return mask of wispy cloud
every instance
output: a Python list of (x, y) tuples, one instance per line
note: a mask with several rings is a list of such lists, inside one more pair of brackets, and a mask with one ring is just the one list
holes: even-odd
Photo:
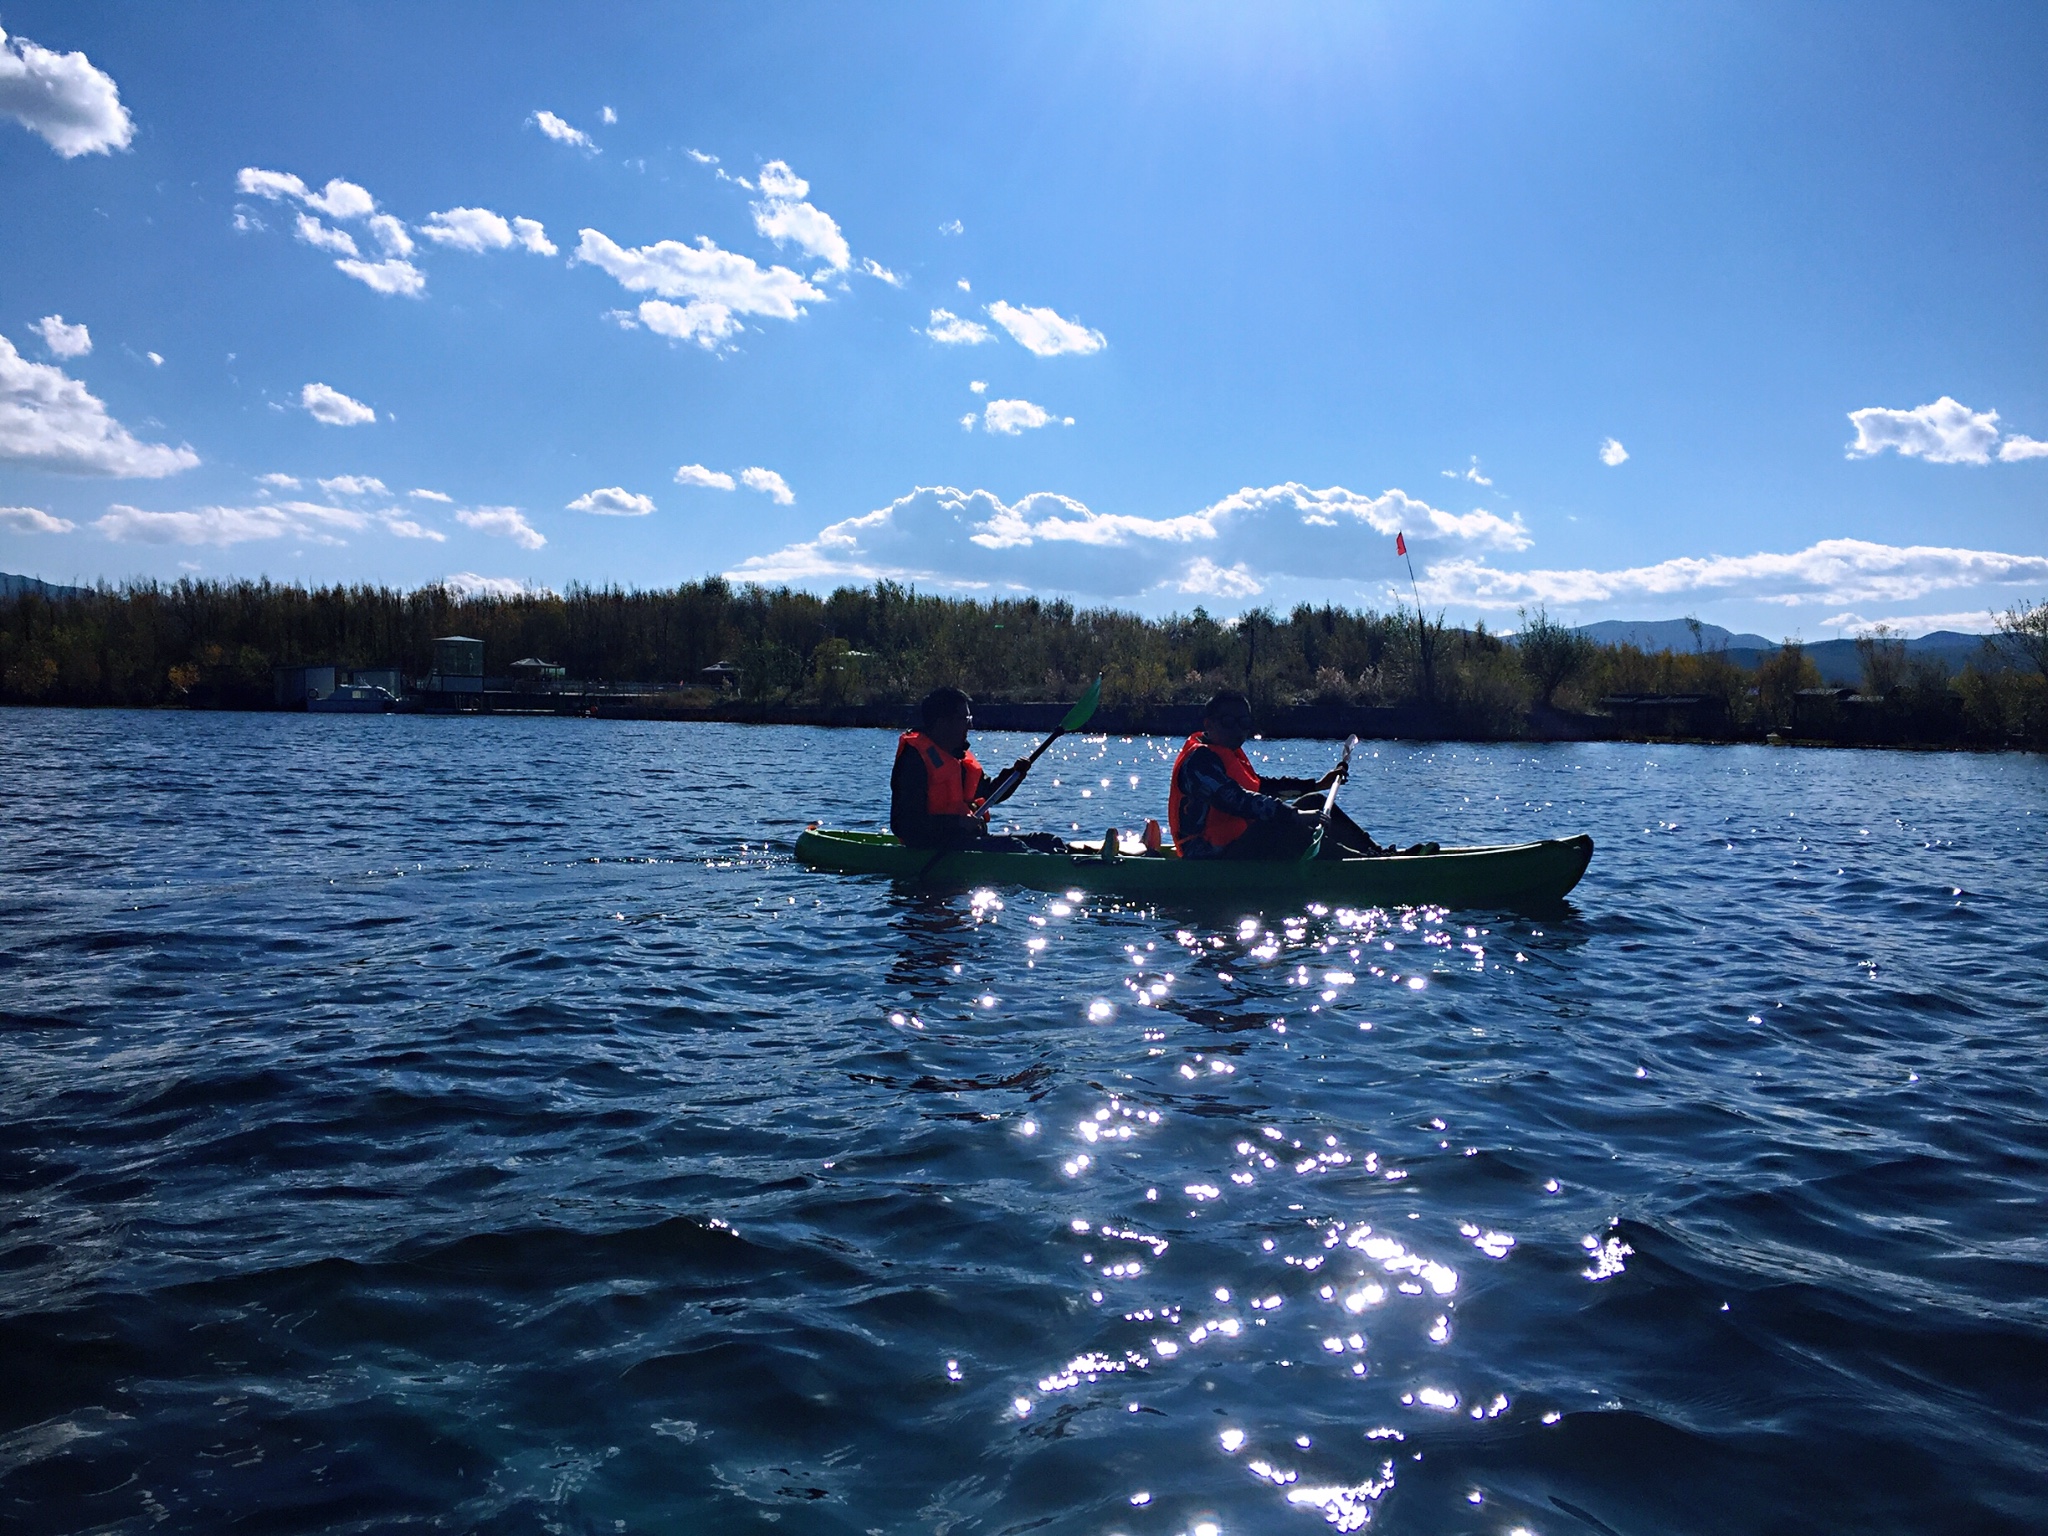
[(1061, 316), (1050, 308), (1019, 307), (1000, 300), (986, 308), (989, 316), (1018, 342), (1035, 355), (1045, 357), (1067, 354), (1084, 355), (1095, 353), (1106, 347), (1106, 339), (1101, 332)]
[(935, 308), (930, 313), (930, 318), (925, 333), (931, 340), (948, 345), (978, 345), (994, 339), (991, 330), (975, 321), (959, 316), (944, 308)]
[(546, 538), (528, 523), (519, 508), (506, 506), (459, 509), (454, 515), (458, 521), (468, 528), (494, 536), (505, 537), (527, 550), (538, 550), (546, 545)]
[(806, 200), (810, 185), (778, 160), (763, 165), (756, 182), (764, 200), (751, 206), (756, 230), (779, 245), (791, 244), (836, 272), (846, 270), (850, 262), (850, 250), (836, 221)]
[(750, 489), (766, 494), (775, 502), (782, 505), (792, 505), (795, 499), (793, 492), (779, 473), (760, 467), (752, 467), (741, 470), (739, 482)]
[(555, 141), (593, 153), (598, 152), (598, 147), (590, 137), (553, 112), (543, 109), (535, 112), (529, 119), (546, 136)]
[(410, 498), (434, 503), (447, 504), (452, 503), (453, 498), (447, 494), (436, 490), (421, 488), (414, 488), (407, 493)]
[(152, 511), (117, 503), (91, 525), (105, 538), (116, 542), (219, 547), (293, 537), (310, 543), (339, 544), (335, 531), (356, 531), (369, 526), (369, 516), (350, 509), (299, 501), (244, 506), (211, 505), (176, 511)]
[(93, 347), (88, 327), (84, 323), (67, 324), (60, 314), (51, 314), (33, 323), (29, 328), (39, 335), (52, 356), (66, 360), (89, 355)]
[(686, 464), (678, 467), (673, 478), (677, 484), (730, 491), (735, 488), (736, 483), (732, 475), (710, 469), (700, 464)]
[(567, 504), (567, 510), (613, 516), (644, 516), (656, 511), (656, 506), (650, 496), (630, 492), (621, 487), (616, 486), (591, 490)]
[(324, 383), (311, 382), (302, 387), (299, 404), (316, 420), (326, 425), (349, 426), (374, 423), (377, 415), (373, 409)]
[(120, 101), (115, 81), (80, 52), (59, 53), (0, 30), (0, 115), (10, 117), (45, 140), (63, 159), (127, 148), (135, 132), (132, 118)]
[(295, 235), (301, 241), (317, 248), (352, 258), (360, 254), (352, 236), (345, 231), (325, 225), (320, 219), (308, 213), (300, 212), (295, 218)]
[(860, 263), (861, 270), (867, 275), (892, 287), (900, 289), (906, 285), (907, 279), (905, 275), (890, 270), (872, 258), (863, 258)]
[(384, 482), (374, 476), (342, 475), (330, 478), (320, 478), (316, 482), (322, 490), (330, 495), (361, 496), (373, 495), (381, 497), (389, 494)]
[(1649, 565), (1608, 570), (1586, 568), (1504, 571), (1474, 559), (1449, 559), (1429, 565), (1422, 585), (1430, 601), (1505, 610), (1533, 603), (1580, 607), (1626, 598), (1707, 595), (1793, 606), (1909, 603), (1935, 592), (2004, 584), (2048, 581), (2048, 557), (1938, 546), (1897, 546), (1855, 539), (1831, 539), (1789, 553), (1763, 552), (1742, 556), (1679, 557)]
[(391, 296), (419, 297), (424, 293), (426, 282), (424, 273), (411, 263), (402, 259), (393, 258), (375, 263), (349, 259), (338, 260), (334, 263), (337, 269), (379, 293)]
[(191, 448), (141, 442), (109, 414), (103, 402), (53, 364), (34, 363), (21, 357), (11, 341), (0, 335), (0, 463), (73, 474), (135, 478), (161, 478), (198, 465), (199, 457)]
[(24, 506), (0, 506), (0, 528), (18, 534), (58, 534), (74, 531), (77, 525), (70, 520), (55, 516), (41, 509)]
[[(780, 266), (762, 268), (749, 257), (721, 249), (705, 236), (694, 246), (671, 240), (633, 249), (622, 248), (599, 230), (584, 228), (573, 260), (603, 269), (630, 292), (653, 292), (663, 298), (643, 302), (635, 313), (613, 311), (613, 318), (709, 348), (739, 331), (743, 314), (795, 321), (806, 302), (823, 302), (827, 296), (795, 272)], [(684, 298), (680, 306), (664, 300)]]
[(1024, 431), (1038, 428), (1063, 420), (1065, 425), (1073, 425), (1073, 417), (1059, 418), (1033, 402), (1020, 399), (998, 399), (989, 402), (981, 416), (984, 428), (988, 433), (1015, 436)]
[(1478, 459), (1475, 454), (1471, 458), (1469, 467), (1463, 471), (1447, 469), (1440, 472), (1444, 478), (1459, 479), (1490, 488), (1494, 482), (1481, 471)]

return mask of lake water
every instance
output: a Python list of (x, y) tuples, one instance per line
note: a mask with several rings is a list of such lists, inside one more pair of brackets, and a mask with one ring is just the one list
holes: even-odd
[[(1567, 913), (1171, 912), (1007, 891), (937, 895), (804, 871), (789, 850), (802, 824), (875, 825), (894, 743), (885, 733), (595, 722), (14, 711), (0, 720), (0, 1521), (20, 1532), (435, 1529), (500, 1531), (1281, 1532), (2037, 1531), (2048, 1525), (2048, 837), (2048, 765), (2036, 758), (1599, 745), (1366, 747), (1346, 801), (1376, 835), (1474, 843), (1587, 830), (1599, 850)], [(1169, 742), (1079, 738), (1056, 747), (1017, 802), (1020, 821), (1095, 832), (1161, 812)], [(1318, 771), (1328, 744), (1267, 743), (1275, 766)], [(990, 763), (1025, 743), (983, 738)]]

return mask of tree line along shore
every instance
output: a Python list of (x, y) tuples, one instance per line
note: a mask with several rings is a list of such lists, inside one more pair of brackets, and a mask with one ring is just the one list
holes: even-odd
[(0, 703), (258, 710), (277, 706), (276, 669), (309, 665), (427, 674), (436, 638), (459, 634), (483, 641), (487, 672), (539, 659), (564, 697), (595, 687), (642, 715), (878, 723), (938, 684), (956, 684), (991, 706), (1069, 699), (1100, 673), (1107, 720), (1170, 726), (1218, 687), (1245, 687), (1262, 713), (1314, 735), (1379, 723), (1383, 734), (1470, 739), (1622, 737), (1860, 741), (1930, 745), (2048, 747), (2048, 605), (2019, 604), (1962, 664), (1912, 655), (1902, 639), (1879, 631), (1858, 640), (1856, 685), (1830, 688), (1796, 641), (1744, 661), (1706, 644), (1658, 651), (1596, 642), (1540, 612), (1523, 613), (1512, 637), (1407, 613), (1305, 606), (1220, 620), (1201, 609), (1163, 619), (1033, 597), (985, 600), (927, 595), (889, 582), (821, 594), (707, 580), (658, 591), (596, 589), (507, 594), (203, 580), (9, 592), (0, 598)]

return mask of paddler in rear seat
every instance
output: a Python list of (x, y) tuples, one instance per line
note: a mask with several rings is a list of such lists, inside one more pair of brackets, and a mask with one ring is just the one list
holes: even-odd
[[(982, 852), (1066, 852), (1068, 845), (1052, 834), (1001, 835), (989, 833), (987, 798), (998, 782), (987, 774), (967, 744), (973, 721), (970, 697), (957, 688), (942, 687), (925, 696), (918, 710), (922, 728), (901, 734), (891, 778), (891, 831), (907, 846), (934, 850), (967, 849)], [(1007, 771), (1021, 781), (1031, 765), (1022, 757)]]
[[(1245, 694), (1225, 689), (1208, 700), (1201, 730), (1187, 739), (1174, 765), (1169, 794), (1169, 824), (1176, 851), (1186, 858), (1279, 859), (1301, 858), (1312, 845), (1324, 796), (1349, 773), (1339, 766), (1317, 780), (1259, 776), (1245, 755), (1242, 744), (1253, 734), (1253, 713)], [(1356, 856), (1384, 851), (1338, 806), (1324, 825), (1322, 856)]]

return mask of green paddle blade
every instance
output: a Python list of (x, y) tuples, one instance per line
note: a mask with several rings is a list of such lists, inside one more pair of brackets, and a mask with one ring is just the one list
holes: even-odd
[(1102, 687), (1102, 679), (1099, 674), (1070, 710), (1061, 723), (1060, 730), (1064, 732), (1076, 731), (1086, 724), (1093, 715), (1098, 705)]

